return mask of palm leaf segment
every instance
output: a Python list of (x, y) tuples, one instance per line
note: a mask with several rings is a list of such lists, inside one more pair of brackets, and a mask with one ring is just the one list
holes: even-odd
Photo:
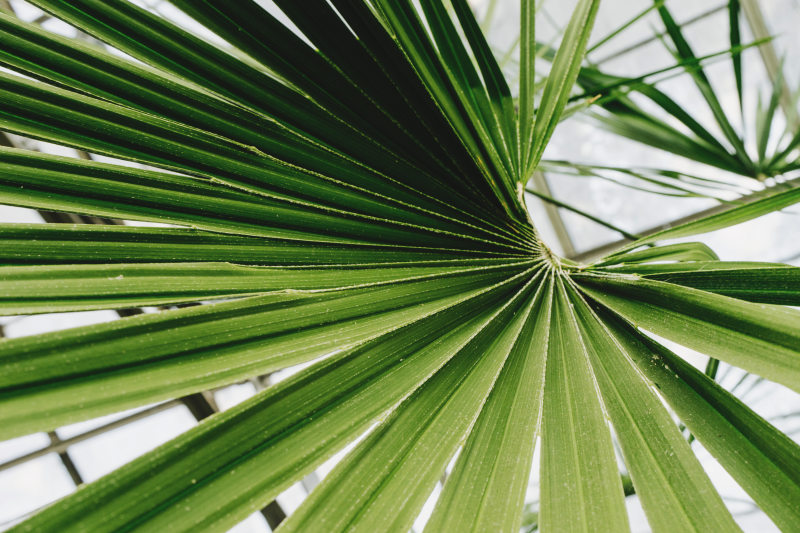
[[(11, 437), (201, 390), (326, 356), (293, 376), (79, 491), (18, 526), (18, 531), (223, 530), (249, 515), (373, 426), (369, 433), (281, 527), (281, 531), (407, 531), (446, 467), (459, 453), (427, 528), (433, 531), (515, 531), (519, 526), (536, 441), (541, 442), (541, 528), (550, 531), (627, 529), (623, 489), (608, 423), (612, 426), (627, 469), (655, 531), (732, 530), (737, 527), (663, 404), (662, 399), (782, 529), (800, 529), (800, 448), (693, 367), (639, 331), (638, 326), (800, 391), (800, 314), (773, 304), (799, 304), (798, 271), (787, 266), (719, 263), (698, 244), (643, 248), (641, 241), (594, 266), (580, 267), (551, 255), (529, 222), (519, 191), (539, 159), (570, 94), (598, 1), (579, 1), (536, 111), (531, 92), (534, 40), (532, 2), (523, 1), (523, 88), (519, 112), (465, 1), (435, 2), (331, 0), (275, 2), (304, 35), (302, 39), (253, 1), (175, 0), (176, 5), (231, 45), (216, 47), (123, 0), (35, 0), (35, 4), (140, 61), (135, 62), (2, 16), (1, 64), (26, 76), (0, 73), (0, 125), (7, 131), (163, 169), (156, 171), (8, 149), (0, 150), (0, 198), (7, 204), (173, 224), (164, 228), (9, 224), (0, 226), (0, 307), (8, 314), (113, 308), (214, 300), (226, 301), (2, 342), (0, 346), (0, 433)], [(772, 203), (681, 230), (683, 236), (776, 209)], [(780, 206), (798, 201), (789, 191)]]

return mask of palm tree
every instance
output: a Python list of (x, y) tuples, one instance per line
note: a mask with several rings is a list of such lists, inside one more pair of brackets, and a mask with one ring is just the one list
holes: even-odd
[[(34, 4), (117, 51), (56, 35), (7, 15), (0, 16), (0, 87), (0, 129), (115, 159), (110, 163), (0, 147), (0, 202), (37, 209), (169, 224), (165, 226), (0, 224), (0, 310), (8, 315), (189, 304), (203, 304), (0, 342), (0, 436), (9, 438), (197, 392), (307, 362), (303, 370), (63, 499), (15, 527), (14, 531), (225, 530), (263, 506), (350, 443), (354, 447), (281, 527), (280, 531), (407, 531), (445, 471), (448, 476), (426, 528), (431, 531), (518, 531), (535, 448), (540, 458), (540, 506), (536, 522), (543, 531), (628, 530), (624, 497), (635, 490), (654, 531), (732, 531), (738, 528), (673, 417), (678, 418), (780, 528), (800, 530), (800, 446), (654, 337), (667, 339), (800, 391), (800, 312), (800, 269), (778, 264), (721, 262), (699, 243), (660, 244), (742, 222), (799, 202), (800, 190), (785, 190), (634, 241), (589, 265), (555, 256), (531, 222), (522, 193), (571, 97), (600, 0), (579, 0), (540, 94), (536, 92), (533, 0), (522, 0), (519, 98), (517, 103), (466, 1), (275, 0), (286, 21), (251, 0), (171, 0), (173, 4), (224, 41), (217, 45), (125, 0), (33, 0)], [(629, 475), (620, 475), (615, 443)]]

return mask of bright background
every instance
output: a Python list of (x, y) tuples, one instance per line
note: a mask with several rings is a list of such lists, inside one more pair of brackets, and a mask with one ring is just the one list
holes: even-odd
[[(0, 443), (0, 530), (6, 529), (30, 513), (76, 490), (76, 481), (90, 482), (194, 426), (197, 420), (181, 402), (173, 401), (60, 428), (51, 434), (40, 433)], [(606, 180), (548, 174), (545, 181), (553, 196), (635, 233), (715, 206), (715, 201), (699, 198), (670, 198), (632, 189)], [(608, 165), (667, 168), (707, 176), (723, 172), (603, 132), (588, 120), (575, 118), (560, 125), (544, 157)], [(799, 207), (700, 237), (723, 259), (771, 261), (800, 265)], [(671, 58), (652, 34), (662, 29), (653, 13), (588, 58), (603, 63), (604, 70), (621, 75), (634, 75), (669, 65)], [(720, 382), (797, 441), (800, 437), (800, 395), (722, 364)], [(565, 210), (549, 209), (532, 196), (528, 202), (538, 228), (556, 251), (571, 257), (619, 239), (617, 233)], [(684, 29), (698, 56), (727, 48), (727, 0), (667, 0), (678, 22), (699, 19)], [(758, 3), (771, 33), (777, 36), (771, 45), (785, 62), (786, 83), (796, 90), (800, 85), (800, 0), (762, 0)], [(472, 0), (475, 9), (485, 20), (489, 40), (512, 78), (519, 52), (513, 48), (519, 31), (518, 0)], [(766, 532), (778, 530), (697, 441), (692, 445), (744, 531)], [(15, 337), (117, 319), (115, 311), (101, 311), (37, 316), (0, 317), (0, 324), (6, 337)], [(300, 369), (295, 368), (207, 393), (206, 398), (222, 411)], [(603, 0), (593, 35), (595, 41), (649, 5), (649, 0)], [(548, 43), (556, 39), (575, 1), (544, 0), (537, 19), (537, 38)], [(685, 76), (672, 78), (659, 86), (693, 113), (696, 119), (708, 124), (708, 112), (691, 82)], [(757, 49), (745, 51), (746, 110), (755, 107), (755, 89), (771, 84)], [(304, 480), (277, 497), (287, 515), (299, 505), (307, 493), (342, 456), (341, 452)], [(725, 108), (738, 106), (730, 63), (723, 60), (707, 68)], [(9, 0), (20, 18), (40, 21), (45, 28), (67, 35), (76, 35), (75, 29), (55, 19), (42, 19), (42, 12), (21, 0)], [(161, 0), (139, 0), (141, 4), (198, 32), (203, 30)], [(0, 206), (0, 222), (44, 222), (34, 210)], [(270, 531), (263, 516), (258, 512), (231, 530), (238, 533)], [(627, 499), (634, 532), (650, 531), (635, 495)], [(13, 137), (19, 146), (48, 152), (75, 155), (73, 150)], [(673, 344), (669, 345), (699, 367), (705, 366), (706, 358)], [(414, 527), (420, 532), (438, 494), (438, 486)], [(531, 503), (537, 499), (536, 466), (528, 496)], [(745, 22), (742, 41), (754, 38)], [(266, 8), (275, 9), (268, 0), (262, 1)]]

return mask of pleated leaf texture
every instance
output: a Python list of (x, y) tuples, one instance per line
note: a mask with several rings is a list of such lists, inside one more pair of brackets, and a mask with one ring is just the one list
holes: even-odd
[(0, 21), (0, 128), (16, 134), (145, 165), (153, 170), (0, 147), (0, 202), (17, 206), (157, 223), (168, 226), (0, 224), (0, 312), (9, 315), (206, 303), (77, 328), (0, 341), (0, 437), (10, 438), (226, 385), (302, 363), (311, 365), (68, 496), (11, 529), (18, 532), (224, 531), (259, 509), (366, 432), (278, 531), (408, 531), (445, 471), (449, 473), (425, 529), (430, 532), (518, 532), (536, 451), (540, 490), (539, 529), (546, 532), (629, 530), (621, 461), (654, 532), (739, 530), (675, 420), (679, 419), (782, 531), (800, 531), (800, 447), (703, 373), (653, 338), (670, 340), (800, 392), (800, 312), (800, 272), (786, 265), (720, 262), (704, 244), (659, 242), (717, 229), (791, 205), (800, 198), (794, 189), (637, 241), (590, 266), (556, 257), (541, 240), (524, 207), (523, 189), (568, 104), (600, 0), (579, 0), (540, 94), (536, 95), (533, 0), (522, 0), (520, 99), (515, 101), (466, 0), (275, 0), (285, 17), (277, 18), (253, 0), (172, 0), (172, 4), (225, 41), (217, 45), (125, 0), (32, 0), (33, 4), (125, 54), (54, 34), (5, 14)]

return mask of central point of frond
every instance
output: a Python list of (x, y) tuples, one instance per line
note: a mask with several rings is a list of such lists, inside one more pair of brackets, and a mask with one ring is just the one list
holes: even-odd
[(541, 261), (542, 265), (556, 272), (568, 272), (574, 270), (576, 265), (570, 261), (560, 256), (551, 250), (541, 239), (537, 239), (536, 243), (537, 255), (537, 259)]
[(560, 269), (562, 264), (561, 262), (561, 258), (550, 249), (547, 245), (540, 241), (538, 242), (539, 246), (542, 260), (551, 267), (555, 269)]

